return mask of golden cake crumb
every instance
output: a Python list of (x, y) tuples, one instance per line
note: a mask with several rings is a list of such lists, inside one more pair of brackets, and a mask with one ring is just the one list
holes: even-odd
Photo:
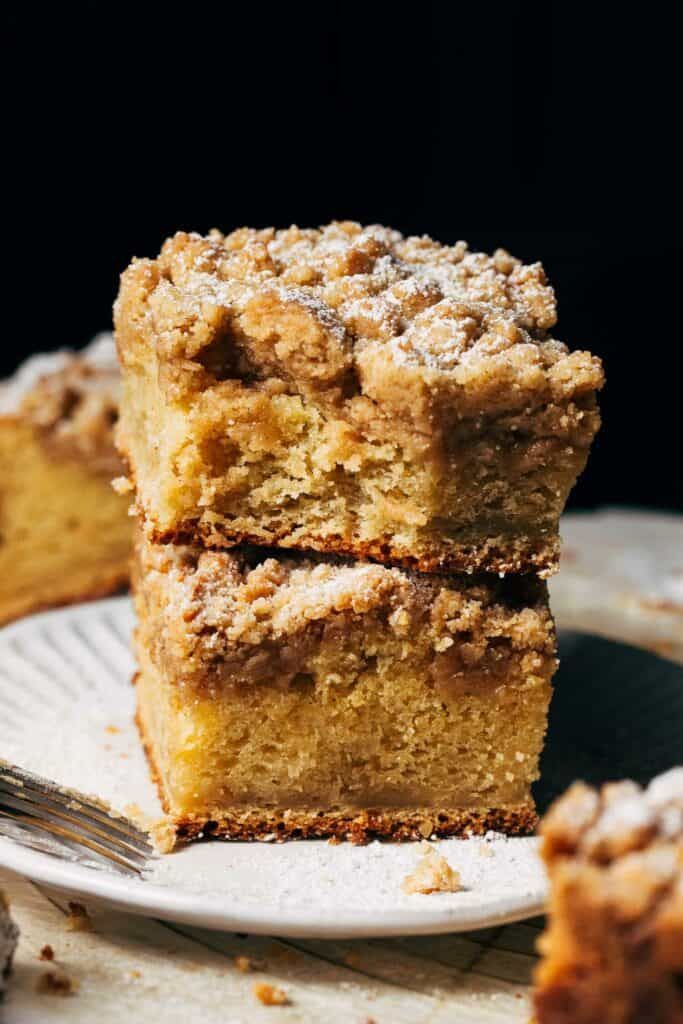
[(68, 905), (69, 911), (66, 920), (66, 929), (69, 931), (91, 931), (93, 927), (92, 921), (85, 907), (78, 902), (70, 901)]
[(45, 994), (65, 997), (76, 994), (80, 987), (80, 982), (69, 975), (61, 969), (55, 969), (44, 973), (40, 975), (36, 983), (36, 991), (41, 994)]
[(50, 961), (54, 960), (55, 956), (53, 948), (48, 943), (42, 947), (38, 959), (42, 961)]
[(239, 955), (234, 958), (235, 967), (242, 973), (247, 973), (264, 969), (265, 963), (262, 959), (251, 957), (244, 955)]
[(118, 495), (123, 496), (130, 494), (135, 490), (134, 485), (130, 478), (125, 476), (118, 476), (111, 480), (111, 487)]
[(263, 1005), (270, 1006), (285, 1005), (289, 1003), (287, 995), (281, 988), (265, 983), (258, 983), (253, 986), (253, 992), (256, 997)]
[(403, 891), (408, 894), (428, 894), (436, 892), (458, 892), (461, 888), (461, 882), (459, 873), (451, 867), (443, 856), (439, 854), (437, 850), (427, 844), (423, 844), (425, 851), (414, 872), (406, 876), (402, 884)]
[(173, 851), (177, 842), (177, 832), (173, 822), (166, 818), (162, 818), (146, 827), (150, 838), (157, 852), (161, 854), (167, 854)]

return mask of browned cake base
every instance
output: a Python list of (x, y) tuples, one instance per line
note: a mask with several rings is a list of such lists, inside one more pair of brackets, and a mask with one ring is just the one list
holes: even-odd
[(123, 561), (121, 567), (100, 573), (94, 578), (92, 572), (82, 573), (86, 581), (81, 587), (78, 573), (72, 573), (70, 580), (62, 586), (53, 588), (50, 594), (37, 599), (34, 595), (29, 594), (18, 596), (0, 604), (0, 625), (6, 625), (20, 618), (55, 608), (86, 602), (125, 593), (128, 588), (130, 575), (127, 561)]
[[(441, 809), (436, 814), (433, 808), (402, 808), (396, 811), (347, 809), (334, 812), (263, 808), (237, 809), (232, 813), (222, 812), (212, 819), (200, 815), (173, 819), (178, 841), (218, 837), (235, 840), (278, 841), (315, 838), (334, 838), (362, 845), (376, 839), (407, 841), (436, 837), (483, 835), (490, 830), (511, 835), (529, 835), (535, 830), (538, 820), (534, 804), (530, 803), (516, 808), (469, 810), (457, 809), (450, 811)], [(139, 710), (136, 721), (153, 780), (166, 815), (172, 813), (145, 729)]]
[(365, 541), (332, 533), (318, 535), (309, 530), (300, 540), (287, 528), (280, 530), (270, 528), (257, 534), (236, 530), (232, 523), (216, 521), (209, 523), (187, 520), (176, 529), (150, 532), (157, 543), (191, 544), (200, 541), (205, 548), (222, 549), (246, 545), (265, 545), (287, 550), (335, 554), (360, 561), (369, 560), (423, 572), (469, 572), (474, 567), (485, 566), (489, 572), (506, 574), (535, 571), (542, 577), (548, 576), (547, 566), (559, 562), (559, 538), (551, 534), (525, 535), (520, 532), (517, 536), (477, 537), (473, 532), (467, 543), (442, 536), (430, 541), (426, 551), (418, 555), (414, 546), (388, 541)]

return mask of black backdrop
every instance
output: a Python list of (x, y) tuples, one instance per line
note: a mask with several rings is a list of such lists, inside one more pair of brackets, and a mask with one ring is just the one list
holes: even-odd
[(501, 244), (526, 260), (542, 259), (560, 297), (559, 336), (574, 347), (589, 347), (604, 358), (609, 379), (602, 403), (606, 422), (587, 471), (573, 495), (574, 506), (619, 502), (682, 509), (678, 237), (675, 228), (675, 141), (679, 126), (674, 27), (654, 4), (632, 16), (624, 6), (535, 3), (290, 3), (277, 4), (187, 3), (24, 4), (2, 15), (5, 273), (0, 371), (7, 372), (31, 350), (81, 344), (108, 323), (118, 275), (132, 255), (155, 255), (164, 236), (177, 229), (322, 223), (334, 217), (375, 221), (488, 250)]

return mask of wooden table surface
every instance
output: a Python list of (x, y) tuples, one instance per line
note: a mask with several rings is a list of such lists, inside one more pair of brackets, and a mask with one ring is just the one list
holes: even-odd
[[(0, 1012), (4, 1024), (40, 1024), (51, 1021), (144, 1022), (269, 1022), (340, 1021), (361, 1024), (438, 1024), (442, 1022), (528, 1022), (530, 1015), (530, 984), (541, 920), (534, 920), (460, 935), (355, 941), (286, 940), (218, 933), (126, 915), (92, 901), (87, 904), (93, 930), (70, 931), (66, 898), (0, 870), (0, 885), (8, 894), (21, 935), (8, 995)], [(683, 634), (683, 601), (678, 609), (668, 590), (661, 601), (661, 619), (651, 620), (657, 601), (650, 585), (646, 623), (634, 613), (634, 594), (605, 594), (604, 605), (611, 604), (600, 631), (622, 641), (633, 631), (634, 642), (679, 659)], [(561, 626), (565, 612), (573, 629), (582, 626), (570, 573), (581, 572), (580, 587), (585, 586), (590, 557), (577, 558), (577, 538), (583, 536), (569, 522), (574, 558), (564, 571), (568, 585), (556, 589), (556, 612)], [(683, 521), (643, 514), (639, 524), (629, 519), (629, 536), (641, 529), (645, 556), (653, 534), (683, 553)], [(65, 996), (40, 992), (40, 979), (49, 970), (63, 972), (77, 983), (77, 991)], [(265, 982), (285, 991), (287, 1004), (267, 1007), (255, 996), (254, 987)], [(586, 544), (600, 543), (600, 531), (614, 540), (615, 521), (606, 519)], [(40, 950), (48, 944), (54, 949), (55, 963), (40, 961)], [(588, 631), (594, 621), (594, 608), (589, 608), (584, 626)], [(670, 629), (673, 647), (667, 649), (661, 638)], [(251, 969), (243, 970), (242, 957), (249, 958)], [(671, 573), (683, 572), (671, 561)]]

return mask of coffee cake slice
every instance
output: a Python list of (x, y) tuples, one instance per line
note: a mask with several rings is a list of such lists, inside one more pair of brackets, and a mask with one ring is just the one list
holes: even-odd
[(139, 535), (133, 580), (137, 608), (138, 722), (165, 807), (180, 837), (212, 836), (265, 839), (313, 836), (415, 838), (496, 830), (518, 835), (533, 830), (536, 820), (530, 785), (537, 776), (555, 665), (555, 638), (545, 584), (537, 580), (420, 575), (395, 568), (255, 549), (216, 552), (189, 546), (159, 545)]
[(11, 917), (8, 902), (0, 888), (0, 1000), (2, 999), (5, 989), (5, 983), (11, 969), (12, 962), (18, 939), (18, 930)]
[(110, 480), (121, 473), (122, 466), (113, 441), (114, 424), (118, 415), (119, 375), (112, 335), (103, 335), (81, 353), (63, 352), (33, 357), (10, 379), (0, 383), (0, 624), (42, 608), (108, 594), (122, 587), (128, 581), (133, 529), (128, 514), (130, 498), (114, 493)]
[(123, 369), (123, 398), (118, 440), (136, 486), (138, 505), (158, 541), (195, 541), (219, 548), (241, 542), (337, 553), (430, 571), (553, 572), (558, 558), (558, 520), (570, 490), (583, 467), (600, 421), (595, 396), (603, 381), (599, 360), (585, 352), (572, 352), (547, 334), (555, 322), (555, 298), (539, 263), (526, 266), (500, 249), (491, 257), (385, 229), (345, 222), (310, 230), (212, 232), (208, 237), (179, 233), (165, 244), (158, 259), (134, 261), (123, 276), (115, 311), (117, 341)]
[(549, 812), (542, 825), (542, 852), (550, 877), (549, 925), (540, 945), (543, 959), (536, 975), (535, 1003), (537, 1024), (681, 1024), (683, 1017), (683, 768), (676, 768), (653, 780), (645, 790), (630, 781), (603, 786), (599, 792), (581, 783), (574, 784)]

